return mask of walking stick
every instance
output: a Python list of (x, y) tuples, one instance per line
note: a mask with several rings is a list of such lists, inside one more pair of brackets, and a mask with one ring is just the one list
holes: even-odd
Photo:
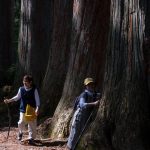
[[(8, 103), (5, 103), (7, 107), (7, 115), (9, 120), (8, 123), (8, 129), (7, 138), (6, 138), (8, 141), (10, 130), (11, 124), (11, 120), (10, 109)], [(5, 96), (4, 99), (6, 98)]]

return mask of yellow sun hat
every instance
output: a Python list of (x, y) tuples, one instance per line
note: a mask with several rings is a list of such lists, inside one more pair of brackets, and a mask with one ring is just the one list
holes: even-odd
[(93, 78), (85, 78), (84, 83), (85, 86), (89, 84), (90, 83), (94, 83), (94, 82)]

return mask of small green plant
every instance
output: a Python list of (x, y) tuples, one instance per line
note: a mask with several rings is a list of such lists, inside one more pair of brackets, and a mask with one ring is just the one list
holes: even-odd
[(13, 64), (7, 69), (6, 74), (6, 79), (7, 83), (5, 84), (10, 84), (11, 85), (14, 80), (16, 72), (16, 64)]

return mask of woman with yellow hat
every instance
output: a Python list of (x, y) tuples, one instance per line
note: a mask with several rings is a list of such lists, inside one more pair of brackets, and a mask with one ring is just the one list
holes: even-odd
[(74, 150), (83, 132), (86, 127), (87, 123), (91, 116), (94, 107), (98, 106), (99, 102), (99, 100), (97, 100), (97, 93), (95, 93), (94, 88), (94, 82), (93, 78), (86, 78), (84, 81), (85, 89), (81, 94), (79, 97), (79, 103), (77, 107), (77, 109), (74, 114), (72, 124), (70, 133), (67, 144), (67, 150)]

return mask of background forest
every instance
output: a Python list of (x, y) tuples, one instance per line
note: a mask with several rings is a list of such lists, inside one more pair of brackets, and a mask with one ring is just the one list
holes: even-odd
[[(1, 116), (0, 127), (8, 126), (7, 107), (3, 102), (3, 97), (10, 97), (16, 93), (18, 89), (22, 84), (22, 78), (24, 74), (30, 74), (32, 75), (40, 93), (41, 103), (39, 122), (41, 125), (48, 117), (53, 119), (47, 124), (42, 133), (44, 137), (57, 138), (67, 138), (69, 133), (70, 123), (73, 114), (73, 105), (75, 97), (83, 90), (83, 80), (87, 77), (93, 77), (97, 84), (97, 90), (102, 93), (102, 98), (96, 116), (82, 137), (77, 148), (79, 150), (87, 149), (94, 150), (150, 150), (150, 52), (150, 0), (42, 0), (1, 0), (0, 3), (0, 97), (0, 112)], [(19, 111), (16, 108), (18, 104), (10, 104), (10, 108), (13, 120), (11, 125), (16, 125)]]

